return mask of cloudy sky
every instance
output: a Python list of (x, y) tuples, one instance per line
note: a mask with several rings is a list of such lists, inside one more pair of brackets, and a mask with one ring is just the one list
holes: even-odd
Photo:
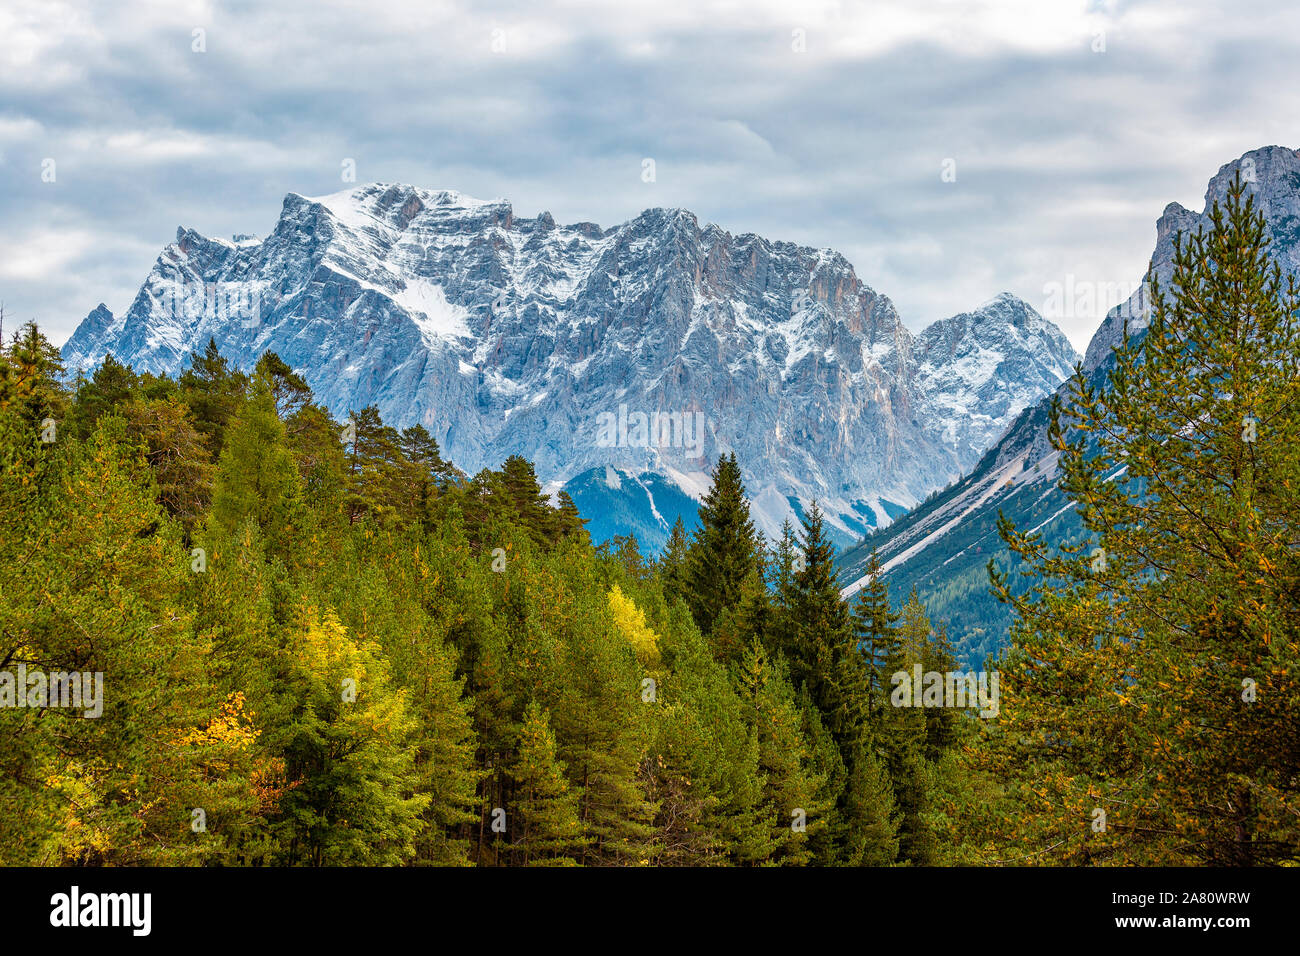
[[(683, 206), (727, 229), (834, 248), (851, 259), (863, 281), (892, 298), (914, 330), (1010, 289), (1042, 309), (1049, 283), (1132, 283), (1154, 246), (1154, 221), (1170, 200), (1200, 210), (1207, 180), (1221, 165), (1260, 145), (1299, 146), (1300, 6), (1275, 1), (874, 0), (866, 3), (775, 0), (589, 0), (500, 2), (292, 0), (288, 2), (61, 2), (6, 0), (0, 6), (0, 294), (10, 323), (35, 317), (59, 343), (98, 302), (123, 311), (178, 224), (213, 235), (269, 232), (286, 191), (317, 195), (339, 191), (344, 161), (355, 161), (358, 181), (401, 181), (512, 201), (517, 213), (616, 224), (651, 206)], [(1056, 317), (1081, 351), (1101, 314)], [(654, 159), (654, 182), (643, 181), (644, 160)]]

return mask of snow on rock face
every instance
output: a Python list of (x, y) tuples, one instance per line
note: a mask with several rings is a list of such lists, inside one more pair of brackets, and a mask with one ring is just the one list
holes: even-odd
[(1023, 410), (1054, 390), (1071, 374), (1078, 357), (1063, 332), (1020, 299), (1005, 292), (973, 311), (935, 322), (919, 336), (917, 382), (922, 395), (925, 418), (941, 428), (943, 441), (974, 460), (999, 438), (1011, 421)]
[(651, 209), (615, 228), (516, 217), (509, 203), (380, 182), (315, 199), (289, 193), (275, 227), (265, 239), (216, 240), (182, 228), (160, 256), (126, 315), (116, 319), (102, 307), (89, 315), (63, 348), (69, 368), (91, 368), (108, 352), (139, 370), (175, 373), (211, 338), (244, 368), (270, 348), (301, 373), (336, 417), (374, 403), (388, 423), (425, 425), (457, 464), (471, 473), (519, 452), (533, 460), (543, 481), (565, 482), (596, 467), (662, 475), (688, 492), (724, 450), (737, 452), (762, 526), (769, 534), (810, 499), (818, 497), (840, 539), (855, 538), (899, 505), (910, 505), (970, 467), (1021, 409), (1058, 386), (1076, 358), (1058, 329), (1014, 296), (1002, 295), (974, 312), (937, 322), (914, 341), (889, 299), (863, 284), (843, 256), (701, 224), (686, 210)]

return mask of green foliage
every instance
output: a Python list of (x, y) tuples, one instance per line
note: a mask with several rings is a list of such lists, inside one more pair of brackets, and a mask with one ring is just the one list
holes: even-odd
[[(1250, 865), (1300, 860), (1296, 780), (1300, 774), (1294, 742), (1300, 684), (1300, 565), (1296, 551), (1300, 472), (1300, 291), (1269, 262), (1267, 228), (1248, 187), (1238, 180), (1211, 213), (1211, 229), (1177, 237), (1170, 288), (1153, 281), (1151, 321), (1144, 338), (1123, 341), (1105, 389), (1076, 376), (1069, 409), (1054, 409), (1052, 439), (1061, 454), (1061, 488), (1078, 504), (1086, 539), (1062, 544), (1002, 523), (1003, 538), (1025, 562), (1030, 589), (1014, 593), (1005, 575), (993, 573), (994, 586), (1016, 614), (1013, 648), (1003, 666), (1003, 714), (977, 765), (1001, 778), (1023, 810), (1002, 822), (997, 837), (1021, 859), (1065, 862)], [(1105, 813), (1106, 827), (1093, 828), (1097, 810)]]
[[(840, 597), (833, 550), (816, 503), (768, 549), (753, 524), (735, 456), (719, 458), (694, 536), (678, 521), (657, 560), (631, 536), (594, 548), (571, 498), (546, 498), (531, 463), (517, 456), (467, 479), (421, 425), (395, 430), (371, 407), (336, 422), (287, 364), (269, 352), (245, 375), (209, 346), (177, 380), (137, 373), (109, 359), (89, 378), (66, 384), (57, 353), (32, 325), (0, 351), (0, 674), (18, 668), (104, 673), (104, 714), (89, 719), (59, 707), (0, 706), (0, 864), (872, 866), (1012, 862), (1048, 852), (1097, 800), (1114, 800), (1117, 836), (1064, 843), (1061, 860), (1272, 862), (1293, 858), (1296, 605), (1296, 384), (1294, 306), (1269, 306), (1279, 294), (1242, 253), (1255, 236), (1237, 211), (1225, 219), (1225, 235), (1184, 252), (1175, 299), (1159, 299), (1148, 343), (1123, 359), (1111, 393), (1081, 392), (1072, 433), (1058, 428), (1067, 493), (1084, 503), (1086, 532), (1115, 556), (1110, 573), (1089, 573), (1075, 538), (1055, 557), (1004, 528), (1037, 571), (1028, 584), (1003, 590), (1018, 619), (1019, 648), (1003, 665), (1012, 704), (995, 723), (949, 708), (898, 707), (890, 696), (897, 671), (952, 671), (978, 647), (963, 623), (956, 649), (917, 591), (896, 609), (875, 559), (854, 602)], [(1241, 678), (1254, 678), (1262, 696), (1248, 709), (1239, 701)], [(1182, 391), (1163, 384), (1189, 363), (1200, 370)], [(1257, 440), (1242, 444), (1240, 417), (1257, 418)], [(1108, 482), (1122, 458), (1132, 478)]]
[[(753, 585), (754, 576), (759, 572), (761, 551), (750, 515), (740, 469), (734, 454), (720, 456), (713, 477), (713, 485), (702, 500), (699, 513), (700, 525), (688, 551), (685, 570), (691, 610), (702, 632), (709, 634), (723, 611), (739, 606), (745, 589)], [(743, 650), (743, 643), (717, 649), (721, 656), (732, 659)]]
[(550, 727), (548, 713), (533, 700), (526, 710), (520, 731), (517, 757), (511, 775), (517, 787), (514, 808), (516, 837), (513, 847), (525, 866), (566, 866), (577, 865), (573, 853), (583, 846), (583, 828), (578, 816), (576, 800), (557, 756), (555, 736)]

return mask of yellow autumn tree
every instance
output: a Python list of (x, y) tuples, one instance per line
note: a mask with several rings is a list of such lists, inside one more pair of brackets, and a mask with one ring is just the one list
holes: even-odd
[(660, 661), (658, 635), (647, 625), (644, 612), (629, 597), (625, 596), (620, 587), (616, 584), (610, 591), (608, 596), (611, 612), (619, 632), (626, 638), (633, 648), (639, 661), (647, 667), (657, 667)]

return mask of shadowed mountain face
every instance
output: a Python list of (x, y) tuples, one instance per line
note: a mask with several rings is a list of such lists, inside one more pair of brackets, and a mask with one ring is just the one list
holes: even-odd
[(651, 551), (662, 541), (681, 502), (659, 510), (653, 490), (699, 498), (718, 453), (734, 450), (743, 466), (758, 525), (770, 535), (816, 497), (841, 543), (854, 540), (969, 469), (1019, 412), (1058, 386), (1078, 358), (1059, 330), (1014, 296), (1002, 295), (972, 312), (940, 321), (913, 338), (888, 299), (862, 283), (841, 255), (701, 225), (689, 211), (653, 209), (620, 226), (557, 225), (549, 214), (518, 219), (509, 204), (401, 185), (373, 184), (315, 200), (290, 193), (269, 236), (220, 241), (182, 228), (162, 253), (125, 316), (101, 307), (90, 314), (63, 348), (70, 368), (91, 368), (108, 352), (139, 370), (176, 373), (210, 337), (244, 368), (272, 349), (299, 371), (337, 417), (373, 403), (392, 425), (424, 424), (458, 465), (470, 473), (517, 453), (534, 460), (539, 476), (554, 487), (570, 483), (593, 503), (627, 493), (625, 531), (635, 528)]
[[(1026, 409), (981, 460), (963, 479), (840, 557), (840, 578), (846, 594), (855, 593), (865, 582), (863, 574), (871, 549), (877, 549), (893, 594), (904, 596), (914, 585), (936, 619), (946, 620), (957, 650), (969, 664), (980, 665), (986, 653), (1005, 645), (1010, 616), (988, 591), (987, 563), (992, 557), (1005, 572), (1012, 562), (996, 531), (999, 509), (1022, 528), (1036, 530), (1053, 540), (1074, 541), (1083, 531), (1072, 503), (1055, 486), (1057, 456), (1047, 440), (1049, 398)], [(1191, 212), (1175, 202), (1166, 207), (1157, 224), (1157, 239), (1146, 280), (1153, 274), (1166, 286), (1173, 272), (1173, 242), (1177, 233), (1211, 227), (1209, 213), (1216, 201), (1222, 203), (1235, 174), (1240, 171), (1266, 221), (1271, 239), (1269, 253), (1284, 271), (1300, 276), (1300, 151), (1273, 146), (1254, 150), (1223, 166), (1209, 182), (1203, 213)], [(1114, 364), (1112, 349), (1121, 343), (1126, 324), (1133, 339), (1140, 339), (1148, 323), (1150, 303), (1144, 284), (1125, 302), (1110, 311), (1089, 345), (1082, 365), (1093, 384), (1102, 385)]]

